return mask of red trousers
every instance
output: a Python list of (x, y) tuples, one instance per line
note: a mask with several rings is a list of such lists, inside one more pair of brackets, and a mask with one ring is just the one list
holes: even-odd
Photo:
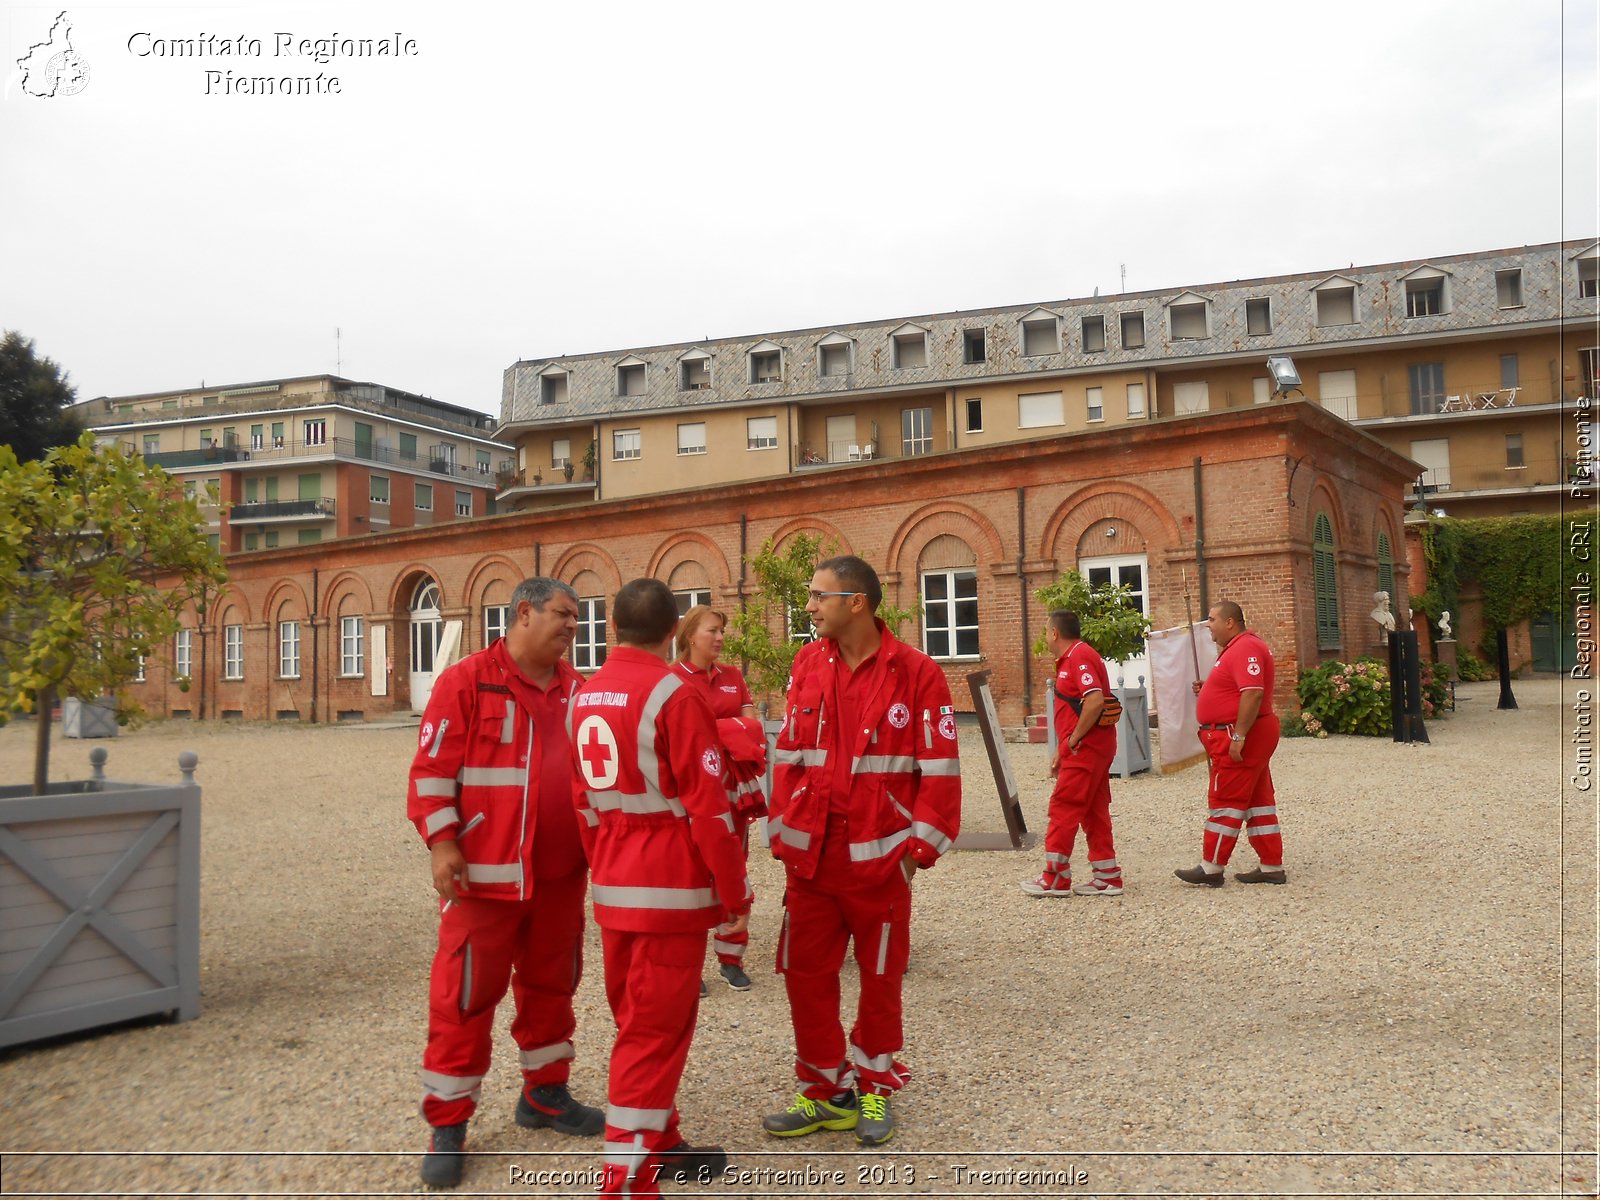
[[(738, 966), (742, 963), (749, 943), (749, 932), (748, 928), (735, 934), (713, 934), (712, 948), (719, 963)], [(735, 814), (735, 821), (740, 823), (740, 833), (748, 862), (748, 843), (750, 826), (756, 818), (756, 813)]]
[(1110, 812), (1111, 793), (1109, 771), (1115, 752), (1114, 743), (1107, 752), (1097, 752), (1086, 745), (1070, 755), (1063, 744), (1056, 785), (1050, 798), (1045, 839), (1046, 861), (1043, 879), (1053, 888), (1062, 890), (1071, 888), (1071, 857), (1080, 825), (1084, 832), (1094, 879), (1121, 886), (1122, 879), (1115, 853)]
[(650, 1155), (681, 1143), (675, 1099), (694, 1032), (707, 936), (706, 930), (684, 933), (644, 933), (602, 929), (606, 992), (618, 1029), (610, 1059), (604, 1154), (605, 1177), (601, 1195), (656, 1196), (658, 1164)]
[(1279, 742), (1280, 724), (1275, 714), (1265, 713), (1253, 723), (1242, 747), (1241, 762), (1234, 762), (1230, 755), (1230, 729), (1200, 730), (1199, 735), (1211, 759), (1208, 819), (1204, 825), (1203, 858), (1209, 863), (1224, 867), (1229, 861), (1242, 826), (1264, 868), (1280, 868), (1283, 862), (1283, 850), (1269, 761)]
[(526, 1088), (567, 1081), (575, 1026), (573, 1000), (581, 975), (586, 869), (561, 879), (536, 881), (533, 897), (524, 901), (459, 898), (443, 910), (430, 984), (428, 1038), (423, 1060), (423, 1116), (430, 1125), (449, 1125), (467, 1120), (475, 1110), (481, 1082), (490, 1064), (494, 1013), (510, 985), (516, 1010), (510, 1029), (517, 1044)]
[[(824, 1098), (851, 1087), (888, 1094), (900, 1090), (910, 1073), (893, 1055), (903, 1047), (902, 980), (909, 960), (911, 888), (898, 868), (886, 882), (862, 888), (850, 858), (844, 823), (829, 820), (815, 877), (807, 881), (789, 873), (785, 896), (785, 917), (777, 954), (778, 969), (785, 979), (796, 1043), (796, 1073), (807, 1097)], [(840, 1013), (841, 996), (840, 975), (847, 946), (852, 940), (860, 979), (858, 1010), (847, 1048)]]

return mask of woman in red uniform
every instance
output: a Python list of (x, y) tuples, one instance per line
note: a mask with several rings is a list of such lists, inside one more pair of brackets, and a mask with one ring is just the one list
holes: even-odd
[[(748, 851), (748, 827), (766, 810), (763, 783), (766, 761), (766, 738), (744, 678), (736, 667), (720, 663), (726, 632), (726, 616), (705, 605), (695, 605), (681, 619), (676, 639), (675, 672), (701, 689), (715, 717), (725, 765), (723, 781), (738, 829)], [(741, 963), (749, 940), (748, 932), (727, 933), (720, 926), (714, 933), (713, 944), (722, 978), (734, 991), (748, 990), (752, 984)]]

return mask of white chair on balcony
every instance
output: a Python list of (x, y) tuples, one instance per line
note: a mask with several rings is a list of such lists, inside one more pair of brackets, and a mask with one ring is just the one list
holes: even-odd
[(1470, 406), (1469, 399), (1461, 394), (1446, 395), (1445, 400), (1439, 411), (1445, 413), (1460, 411), (1467, 411)]
[(862, 457), (861, 448), (859, 444), (849, 444), (847, 452), (847, 461), (860, 461)]

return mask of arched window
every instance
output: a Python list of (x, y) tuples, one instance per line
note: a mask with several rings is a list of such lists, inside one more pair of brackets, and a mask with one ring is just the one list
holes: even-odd
[(1339, 627), (1337, 578), (1331, 522), (1325, 512), (1318, 512), (1315, 518), (1313, 541), (1313, 576), (1318, 649), (1323, 650), (1338, 650), (1341, 644)]
[(1378, 588), (1388, 593), (1393, 610), (1399, 612), (1400, 608), (1395, 592), (1395, 580), (1394, 563), (1391, 544), (1386, 532), (1380, 532), (1377, 538)]

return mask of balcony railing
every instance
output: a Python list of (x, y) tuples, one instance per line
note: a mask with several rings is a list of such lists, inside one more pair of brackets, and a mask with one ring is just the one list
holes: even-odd
[(232, 523), (269, 521), (289, 519), (332, 519), (336, 514), (336, 504), (333, 498), (324, 497), (317, 499), (274, 501), (234, 504), (229, 512)]
[(1566, 486), (1581, 478), (1583, 467), (1578, 460), (1545, 456), (1528, 458), (1524, 465), (1512, 467), (1502, 465), (1452, 466), (1445, 470), (1434, 468), (1424, 472), (1422, 479), (1427, 494), (1506, 490), (1517, 491), (1542, 487)]
[(163, 452), (145, 456), (147, 462), (169, 468), (240, 462), (267, 463), (312, 457), (344, 457), (427, 472), (491, 487), (494, 479), (487, 463), (458, 464), (442, 456), (403, 455), (397, 448), (358, 443), (353, 439), (334, 437), (311, 443), (280, 439), (266, 440), (259, 446), (224, 448), (220, 446), (196, 450)]

